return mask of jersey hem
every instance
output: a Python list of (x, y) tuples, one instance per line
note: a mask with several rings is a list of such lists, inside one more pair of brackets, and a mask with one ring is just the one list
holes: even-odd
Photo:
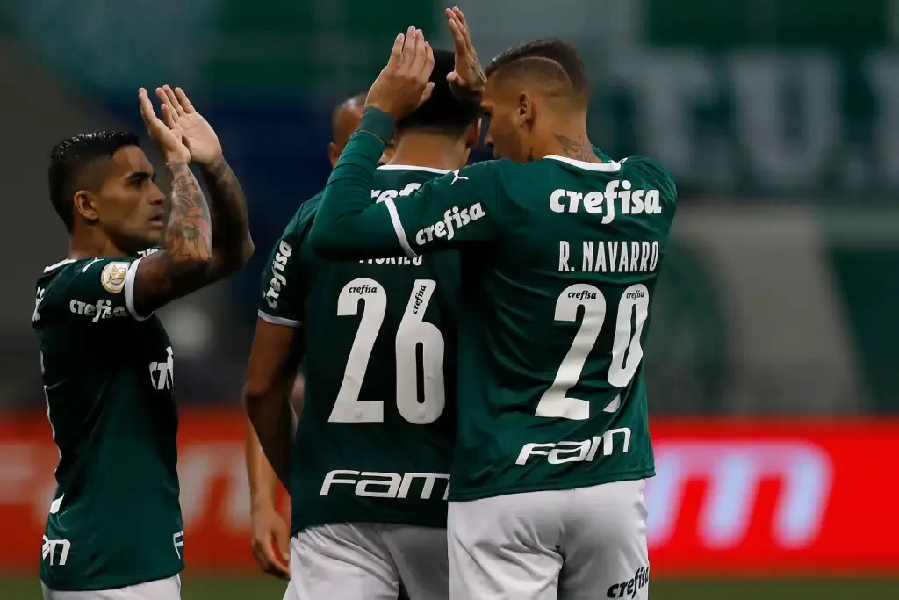
[(318, 526), (340, 524), (356, 525), (361, 524), (388, 525), (403, 525), (417, 527), (425, 527), (439, 529), (446, 529), (446, 521), (436, 525), (432, 522), (415, 522), (408, 519), (348, 519), (346, 520), (337, 520), (317, 521), (305, 523), (291, 529), (291, 537), (294, 537), (301, 532), (307, 529)]
[(183, 571), (184, 568), (182, 564), (176, 571), (167, 571), (161, 575), (152, 575), (135, 579), (131, 578), (116, 580), (105, 581), (100, 584), (83, 586), (55, 586), (50, 584), (42, 576), (40, 580), (49, 590), (61, 592), (86, 592), (106, 590), (118, 590), (124, 588), (162, 580), (178, 575)]
[(448, 497), (448, 502), (464, 502), (505, 495), (533, 492), (583, 488), (620, 481), (631, 481), (653, 477), (655, 473), (655, 467), (610, 474), (574, 481), (569, 480), (521, 484), (503, 487), (488, 491), (478, 489), (453, 493), (451, 488)]

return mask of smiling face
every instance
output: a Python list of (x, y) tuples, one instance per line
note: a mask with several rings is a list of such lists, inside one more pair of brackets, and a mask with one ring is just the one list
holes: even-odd
[(76, 196), (76, 208), (88, 222), (97, 226), (111, 239), (116, 246), (130, 254), (156, 245), (161, 242), (165, 226), (165, 196), (155, 182), (155, 170), (142, 150), (135, 146), (125, 146), (116, 151), (104, 166), (103, 181), (97, 192), (92, 194), (80, 192)]

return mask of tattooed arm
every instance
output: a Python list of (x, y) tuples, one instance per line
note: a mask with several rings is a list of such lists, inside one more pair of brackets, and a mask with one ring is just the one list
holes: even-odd
[(220, 156), (209, 163), (202, 166), (202, 175), (210, 196), (210, 203), (212, 219), (215, 229), (212, 248), (212, 259), (206, 282), (215, 281), (242, 267), (253, 254), (254, 246), (250, 235), (246, 200), (238, 179), (224, 157)]
[(133, 288), (133, 298), (134, 312), (142, 316), (147, 316), (170, 301), (188, 294), (207, 284), (206, 275), (213, 260), (212, 241), (212, 222), (208, 205), (197, 181), (186, 162), (174, 162), (166, 164), (172, 178), (171, 206), (162, 250), (142, 259), (134, 277)]

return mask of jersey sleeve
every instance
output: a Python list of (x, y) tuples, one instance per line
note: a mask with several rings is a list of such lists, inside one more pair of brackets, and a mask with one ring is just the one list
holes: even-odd
[(74, 272), (58, 295), (62, 313), (71, 319), (87, 323), (101, 323), (126, 318), (142, 321), (152, 315), (139, 315), (134, 309), (134, 281), (141, 259), (121, 258), (93, 258), (68, 266)]
[(271, 253), (270, 258), (263, 272), (261, 284), (261, 294), (258, 306), (258, 316), (267, 322), (295, 328), (301, 324), (304, 310), (305, 278), (300, 259), (300, 246), (307, 228), (302, 226), (301, 216), (299, 211), (282, 234)]
[(404, 253), (411, 258), (426, 252), (491, 241), (498, 236), (499, 173), (495, 162), (479, 163), (451, 173), (418, 187), (409, 186), (394, 198), (384, 198), (372, 203), (371, 193), (374, 174), (384, 145), (382, 140), (390, 138), (393, 120), (385, 113), (368, 108), (362, 121), (344, 150), (328, 182), (321, 205), (310, 234), (309, 243), (315, 252), (326, 258), (349, 259), (394, 256)]

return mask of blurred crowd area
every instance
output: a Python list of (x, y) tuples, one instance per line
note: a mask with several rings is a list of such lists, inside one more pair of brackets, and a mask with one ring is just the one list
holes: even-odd
[[(463, 2), (482, 61), (526, 39), (558, 35), (580, 48), (593, 83), (590, 128), (592, 141), (613, 157), (645, 153), (665, 163), (679, 182), (681, 206), (655, 303), (647, 363), (654, 414), (899, 413), (899, 380), (889, 342), (899, 337), (899, 208), (899, 0), (859, 0), (849, 3), (812, 0), (526, 0)], [(0, 105), (7, 142), (1, 152), (5, 229), (0, 248), (5, 257), (5, 299), (0, 308), (0, 406), (28, 408), (43, 405), (35, 337), (30, 326), (35, 281), (42, 268), (65, 257), (66, 236), (47, 199), (45, 174), (48, 151), (60, 139), (85, 130), (124, 128), (143, 132), (137, 109), (138, 86), (182, 85), (218, 132), (249, 199), (257, 254), (245, 272), (163, 311), (178, 359), (176, 385), (181, 403), (237, 404), (253, 327), (260, 274), (275, 240), (297, 207), (326, 183), (332, 109), (341, 99), (366, 89), (386, 60), (395, 32), (414, 23), (438, 46), (449, 47), (440, 1), (407, 0), (373, 3), (366, 0), (193, 0), (186, 2), (147, 0), (7, 0), (0, 5)], [(476, 161), (490, 156), (480, 148)]]

